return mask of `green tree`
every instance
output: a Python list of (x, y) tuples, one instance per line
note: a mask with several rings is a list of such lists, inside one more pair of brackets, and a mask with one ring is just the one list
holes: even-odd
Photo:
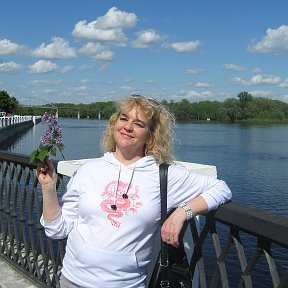
[(249, 104), (252, 100), (252, 98), (253, 98), (251, 94), (247, 92), (242, 92), (237, 95), (237, 96), (239, 100), (239, 106), (241, 110), (241, 118), (243, 119), (247, 119), (248, 115), (247, 115), (248, 113), (247, 108)]
[(7, 91), (2, 90), (1, 92), (0, 90), (0, 109), (6, 111), (4, 112), (12, 114), (16, 111), (18, 104), (18, 100), (17, 102), (16, 98), (10, 96), (7, 92)]
[(200, 120), (207, 120), (208, 118), (212, 120), (217, 120), (219, 117), (219, 109), (221, 106), (220, 102), (216, 101), (210, 102), (212, 101), (202, 101), (195, 104), (195, 109), (197, 112), (197, 119)]
[(190, 102), (187, 100), (185, 99), (180, 102), (176, 102), (172, 101), (169, 103), (168, 107), (171, 113), (173, 113), (176, 119), (180, 121), (185, 121), (189, 119), (190, 110)]
[(237, 120), (237, 118), (239, 115), (239, 107), (237, 99), (231, 98), (229, 98), (224, 101), (221, 111), (222, 113), (222, 118), (223, 116), (224, 120), (229, 121), (233, 123)]

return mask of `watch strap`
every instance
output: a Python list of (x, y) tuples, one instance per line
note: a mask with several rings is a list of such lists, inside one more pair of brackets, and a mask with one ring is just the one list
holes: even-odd
[(183, 208), (186, 214), (186, 220), (189, 220), (193, 218), (193, 213), (191, 209), (188, 204), (184, 202), (185, 203), (182, 203), (178, 206), (182, 208)]

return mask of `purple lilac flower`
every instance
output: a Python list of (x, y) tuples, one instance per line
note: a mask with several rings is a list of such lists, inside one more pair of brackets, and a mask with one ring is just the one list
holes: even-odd
[(58, 124), (58, 120), (56, 116), (55, 115), (51, 115), (47, 112), (45, 112), (42, 116), (42, 121), (44, 121), (48, 123), (48, 127), (50, 125), (55, 126), (53, 125), (57, 126)]
[(58, 120), (56, 116), (52, 115), (51, 115), (47, 112), (45, 112), (42, 117), (42, 120), (48, 123), (48, 127), (45, 131), (44, 135), (40, 138), (41, 143), (44, 145), (52, 145), (56, 144), (57, 146), (62, 145), (63, 145), (62, 140), (62, 129), (58, 124)]
[(62, 137), (58, 136), (55, 141), (56, 141), (56, 145), (61, 145), (62, 143)]
[(42, 121), (46, 122), (48, 125), (47, 129), (45, 130), (44, 134), (40, 139), (40, 143), (39, 148), (31, 153), (30, 157), (30, 161), (31, 163), (36, 160), (44, 161), (45, 157), (51, 153), (54, 157), (56, 154), (56, 148), (59, 148), (58, 149), (62, 155), (63, 159), (65, 160), (62, 150), (64, 149), (64, 145), (62, 141), (62, 129), (58, 124), (58, 119), (55, 115), (51, 115), (47, 112), (45, 112), (42, 116)]
[(62, 132), (62, 128), (58, 126), (58, 120), (56, 116), (48, 114), (49, 113), (45, 112), (42, 117), (42, 120), (48, 123), (48, 128), (45, 130), (48, 131), (53, 135), (60, 135)]
[(40, 138), (40, 142), (44, 145), (48, 144), (52, 139), (52, 135), (50, 131), (51, 130), (46, 129), (45, 132), (45, 134)]

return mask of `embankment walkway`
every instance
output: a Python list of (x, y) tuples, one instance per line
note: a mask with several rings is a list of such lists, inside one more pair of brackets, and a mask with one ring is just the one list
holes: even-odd
[(40, 287), (35, 285), (28, 279), (29, 278), (23, 276), (23, 275), (12, 268), (9, 264), (4, 261), (0, 259), (0, 288), (35, 288)]
[(40, 122), (41, 120), (41, 116), (28, 116), (12, 115), (14, 116), (4, 117), (0, 117), (0, 145), (9, 139), (24, 131)]

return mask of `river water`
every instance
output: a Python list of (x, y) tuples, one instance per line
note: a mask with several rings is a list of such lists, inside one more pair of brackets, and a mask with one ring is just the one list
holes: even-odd
[[(249, 126), (208, 123), (177, 123), (175, 131), (175, 149), (178, 160), (204, 164), (213, 165), (217, 167), (218, 178), (225, 180), (233, 193), (233, 200), (278, 214), (288, 216), (288, 125), (255, 125)], [(100, 157), (102, 154), (99, 143), (103, 132), (107, 124), (107, 120), (81, 119), (68, 119), (60, 118), (59, 122), (63, 129), (63, 141), (65, 145), (64, 155), (67, 160)], [(40, 123), (4, 145), (0, 149), (23, 154), (28, 154), (38, 146), (40, 137), (46, 128), (45, 124)], [(258, 287), (270, 287), (263, 284), (263, 279), (258, 279)], [(283, 262), (283, 270), (288, 269), (287, 262)], [(62, 160), (59, 153), (56, 158)]]
[[(182, 161), (213, 165), (217, 166), (218, 178), (225, 180), (233, 192), (233, 200), (246, 204), (252, 205), (277, 214), (288, 215), (288, 125), (254, 126), (247, 126), (205, 123), (177, 123), (175, 133), (175, 149), (178, 159)], [(64, 153), (66, 160), (98, 157), (102, 155), (99, 143), (103, 132), (107, 124), (106, 120), (80, 119), (70, 119), (60, 118), (59, 122), (63, 129), (63, 141), (65, 145)], [(40, 123), (20, 136), (6, 143), (0, 149), (23, 154), (28, 154), (38, 146), (40, 138), (46, 128), (46, 124)], [(61, 156), (58, 152), (56, 158), (61, 160)]]

